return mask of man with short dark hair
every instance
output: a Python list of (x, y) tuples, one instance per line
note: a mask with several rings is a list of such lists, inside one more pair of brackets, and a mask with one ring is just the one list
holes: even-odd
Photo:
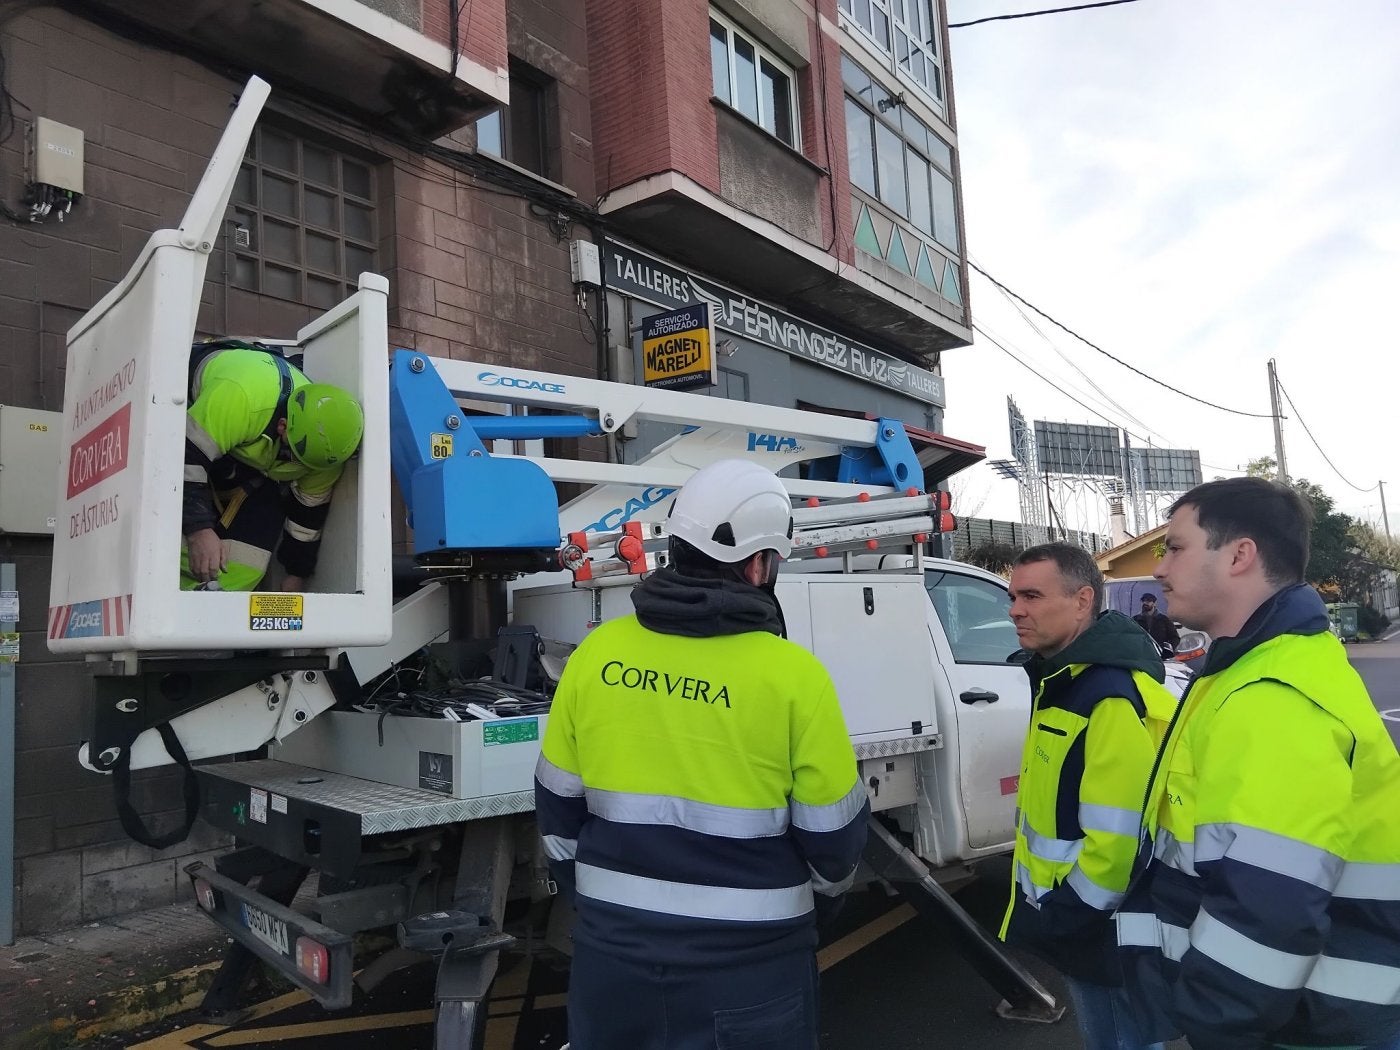
[(1153, 640), (1163, 652), (1173, 651), (1180, 641), (1179, 633), (1171, 618), (1157, 611), (1157, 596), (1149, 591), (1141, 596), (1141, 612), (1132, 618)]
[(1132, 994), (1154, 1039), (1186, 1035), (1195, 1050), (1256, 1050), (1263, 1047), (1400, 1048), (1400, 759), (1361, 681), (1328, 626), (1326, 608), (1305, 582), (1312, 511), (1295, 490), (1260, 478), (1237, 478), (1206, 483), (1188, 492), (1172, 506), (1164, 556), (1155, 574), (1175, 616), (1187, 627), (1206, 631), (1214, 641), (1159, 754), (1149, 789), (1141, 850), (1116, 924)]
[(1115, 611), (1100, 612), (1104, 579), (1088, 551), (1061, 542), (1029, 548), (1016, 559), (1010, 578), (1011, 616), (1022, 646), (1035, 654), (1026, 664), (1033, 692), (1032, 718), (1021, 767), (1012, 894), (1001, 934), (1006, 941), (1037, 952), (1065, 974), (1087, 1050), (1133, 1050), (1151, 1045), (1141, 1036), (1122, 988), (1111, 917), (1126, 888), (1136, 848), (1142, 801), (1157, 743), (1176, 705), (1163, 686), (1164, 666), (1155, 644), (1127, 617)]

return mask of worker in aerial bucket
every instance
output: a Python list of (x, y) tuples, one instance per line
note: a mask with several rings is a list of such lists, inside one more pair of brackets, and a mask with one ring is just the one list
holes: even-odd
[(570, 658), (556, 693), (536, 772), (536, 813), (553, 874), (578, 909), (568, 1007), (570, 1050), (692, 1050), (743, 1045), (785, 1050), (815, 1050), (817, 1043), (816, 915), (850, 886), (865, 839), (869, 805), (832, 681), (814, 655), (784, 638), (781, 614), (773, 589), (780, 559), (791, 553), (793, 521), (788, 493), (772, 472), (745, 460), (723, 460), (700, 469), (677, 494), (668, 519), (671, 563), (634, 588), (635, 613), (597, 626)]
[(362, 407), (347, 391), (332, 385), (312, 382), (277, 352), (237, 339), (196, 345), (192, 356), (187, 417), (182, 518), (181, 589), (253, 590), (266, 574), (274, 548), (284, 569), (283, 591), (302, 591), (315, 569), (321, 536), (335, 484), (360, 442), (364, 424)]

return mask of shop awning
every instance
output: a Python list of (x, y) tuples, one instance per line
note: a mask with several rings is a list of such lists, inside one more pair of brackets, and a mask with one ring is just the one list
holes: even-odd
[[(977, 445), (924, 429), (905, 424), (905, 428), (924, 472), (924, 489), (931, 492), (941, 482), (962, 470), (986, 459), (986, 447)], [(795, 406), (799, 409), (874, 421), (876, 416), (870, 413), (830, 407), (799, 400)]]
[(930, 492), (941, 482), (962, 470), (986, 459), (985, 447), (963, 441), (938, 433), (906, 425), (906, 429), (924, 472), (924, 488)]

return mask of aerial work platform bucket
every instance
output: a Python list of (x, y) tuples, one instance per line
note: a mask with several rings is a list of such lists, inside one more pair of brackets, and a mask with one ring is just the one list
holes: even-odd
[[(48, 647), (61, 653), (318, 649), (383, 644), (391, 635), (390, 511), (387, 392), (387, 280), (363, 273), (356, 293), (294, 334), (308, 377), (348, 389), (364, 406), (365, 430), (361, 448), (337, 486), (311, 593), (289, 595), (180, 591), (179, 574), (189, 360), (205, 273), (251, 133), (270, 89), (256, 76), (249, 81), (177, 229), (156, 230), (125, 277), (69, 331), (59, 498), (48, 628)], [(285, 608), (286, 616), (256, 615), (263, 606)]]

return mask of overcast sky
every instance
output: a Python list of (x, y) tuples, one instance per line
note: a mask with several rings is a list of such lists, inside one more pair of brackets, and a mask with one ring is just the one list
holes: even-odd
[[(1393, 528), (1400, 534), (1400, 374), (1395, 317), (1400, 285), (1400, 6), (1399, 0), (1142, 0), (1120, 6), (952, 30), (952, 61), (970, 258), (999, 280), (1100, 346), (1189, 392), (1231, 407), (1268, 413), (1267, 359), (1277, 359), (1281, 381), (1323, 449), (1350, 480), (1366, 488), (1384, 479)], [(1203, 408), (1137, 377), (1037, 318), (1049, 344), (982, 277), (972, 277), (973, 321), (1051, 379), (1155, 444), (1201, 450), (1207, 479), (1273, 450), (1272, 423)], [(1004, 398), (1011, 393), (1028, 419), (1103, 423), (1039, 380), (979, 336), (976, 345), (944, 354), (949, 398), (948, 434), (987, 445), (990, 458), (1010, 456)], [(1320, 483), (1346, 512), (1379, 521), (1379, 497), (1352, 489), (1323, 462), (1294, 413), (1285, 407), (1284, 439), (1290, 473)], [(995, 517), (1017, 517), (1016, 487), (982, 466), (966, 472), (959, 493)], [(949, 22), (1070, 4), (1027, 0), (947, 0)], [(1056, 348), (1137, 418), (1128, 421), (1058, 354)]]

